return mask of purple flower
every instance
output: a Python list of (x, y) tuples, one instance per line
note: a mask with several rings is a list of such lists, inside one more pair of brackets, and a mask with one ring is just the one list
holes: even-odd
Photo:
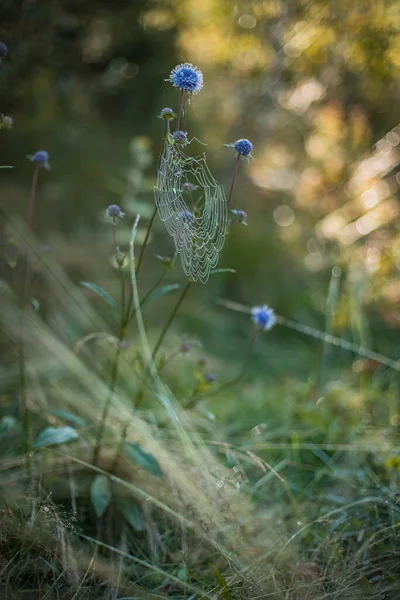
[(184, 184), (183, 182), (182, 189), (183, 191), (189, 193), (199, 188), (195, 185), (194, 184), (189, 182), (185, 182)]
[(253, 147), (252, 143), (247, 139), (239, 139), (234, 143), (234, 147), (238, 154), (246, 157), (250, 156), (252, 151)]
[(181, 347), (181, 352), (185, 354), (190, 352), (191, 348), (191, 346), (189, 342), (182, 342)]
[(257, 306), (252, 308), (252, 318), (255, 325), (260, 329), (264, 331), (266, 330), (270, 330), (276, 322), (276, 317), (274, 312), (272, 308), (271, 308), (266, 305), (261, 306)]
[(173, 110), (173, 109), (166, 107), (167, 108), (163, 108), (160, 113), (159, 118), (167, 120), (173, 120), (176, 116)]
[(171, 72), (168, 80), (177, 88), (184, 92), (192, 94), (197, 94), (203, 86), (203, 74), (197, 67), (190, 63), (184, 63), (175, 67)]
[(106, 216), (108, 217), (112, 217), (113, 219), (120, 218), (124, 218), (125, 214), (123, 213), (118, 205), (111, 205), (107, 208), (106, 212)]
[(49, 157), (47, 151), (42, 150), (38, 150), (34, 155), (29, 155), (28, 158), (30, 160), (40, 167), (44, 167), (45, 169), (50, 170), (49, 161), (48, 163)]
[(6, 44), (4, 42), (0, 41), (0, 59), (4, 57), (8, 54), (8, 48)]
[(236, 221), (242, 224), (247, 225), (247, 214), (245, 211), (241, 210), (232, 210), (231, 212), (234, 214)]
[(216, 375), (214, 373), (210, 372), (204, 374), (204, 380), (208, 383), (214, 383), (216, 379)]
[(173, 133), (172, 137), (175, 143), (176, 144), (181, 145), (183, 146), (188, 144), (189, 142), (187, 133), (183, 131), (177, 131)]
[(180, 213), (180, 219), (184, 222), (182, 223), (188, 224), (193, 223), (195, 217), (194, 217), (193, 213), (188, 210), (185, 210)]
[(204, 367), (206, 365), (207, 361), (207, 360), (204, 356), (200, 356), (198, 360), (198, 363), (199, 367)]

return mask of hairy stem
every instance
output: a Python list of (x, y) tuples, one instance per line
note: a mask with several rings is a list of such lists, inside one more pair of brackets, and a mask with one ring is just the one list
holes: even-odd
[(178, 131), (179, 129), (181, 118), (183, 106), (183, 100), (184, 94), (183, 89), (180, 93), (179, 106), (178, 110), (176, 126), (176, 130)]

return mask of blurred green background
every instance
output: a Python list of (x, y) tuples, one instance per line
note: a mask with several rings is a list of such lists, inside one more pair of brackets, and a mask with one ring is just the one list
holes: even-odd
[[(242, 1), (218, 0), (86, 1), (2, 0), (0, 10), (0, 37), (10, 49), (0, 66), (0, 112), (14, 118), (13, 130), (0, 130), (0, 163), (15, 167), (0, 173), (0, 203), (7, 215), (25, 214), (33, 168), (25, 156), (43, 148), (49, 152), (52, 171), (40, 173), (34, 229), (45, 248), (61, 264), (73, 281), (90, 280), (117, 294), (118, 279), (111, 265), (112, 233), (103, 213), (109, 204), (119, 203), (128, 216), (120, 232), (126, 248), (133, 216), (140, 211), (144, 229), (154, 206), (153, 192), (162, 144), (162, 122), (156, 117), (164, 106), (177, 107), (178, 94), (166, 80), (176, 63), (191, 61), (204, 72), (204, 89), (186, 105), (184, 127), (206, 147), (193, 142), (189, 152), (206, 151), (213, 175), (229, 189), (235, 154), (223, 145), (245, 136), (254, 142), (253, 162), (242, 161), (232, 206), (248, 213), (248, 228), (237, 224), (231, 230), (218, 266), (235, 268), (238, 274), (216, 274), (206, 286), (195, 285), (177, 321), (183, 334), (196, 334), (217, 362), (231, 360), (232, 370), (240, 359), (248, 333), (248, 319), (216, 304), (219, 296), (249, 305), (269, 303), (278, 314), (333, 333), (397, 358), (400, 315), (399, 143), (400, 139), (400, 6), (397, 0), (348, 2), (277, 0)], [(321, 342), (278, 326), (259, 343), (252, 369), (264, 376), (318, 377), (324, 356)], [(163, 269), (153, 254), (170, 255), (174, 246), (157, 218), (140, 285), (145, 292)], [(345, 351), (335, 348), (328, 355), (329, 365), (339, 378), (344, 369), (357, 373), (370, 368)], [(167, 307), (145, 314), (149, 331), (164, 323)], [(179, 263), (169, 277), (172, 281), (184, 279)], [(52, 303), (43, 290), (42, 304)], [(171, 307), (176, 299), (171, 295), (166, 301)]]

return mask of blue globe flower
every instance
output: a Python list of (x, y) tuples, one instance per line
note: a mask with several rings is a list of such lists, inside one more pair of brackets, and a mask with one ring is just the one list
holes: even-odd
[(5, 57), (8, 53), (8, 49), (7, 45), (3, 42), (0, 41), (0, 58), (1, 58)]
[(49, 156), (47, 152), (48, 151), (40, 150), (33, 155), (28, 155), (28, 159), (35, 163), (37, 166), (47, 168), (45, 169), (50, 170), (49, 161)]
[(189, 142), (187, 133), (183, 131), (177, 131), (173, 133), (172, 137), (175, 143), (183, 146), (188, 144)]
[(253, 147), (252, 143), (247, 139), (240, 139), (235, 142), (234, 147), (238, 154), (247, 157), (251, 154)]
[(203, 86), (203, 74), (198, 68), (190, 63), (184, 63), (177, 66), (171, 71), (169, 81), (176, 87), (182, 91), (192, 94), (197, 94)]
[(125, 214), (123, 213), (118, 205), (111, 205), (107, 208), (106, 212), (106, 216), (111, 217), (114, 219), (119, 218), (124, 218)]
[(267, 305), (252, 307), (252, 318), (254, 323), (259, 329), (264, 330), (270, 330), (276, 322), (276, 317), (274, 312), (272, 308), (268, 307)]
[(245, 225), (247, 225), (247, 214), (245, 211), (241, 210), (232, 210), (231, 212), (234, 214), (236, 221)]
[(166, 107), (161, 110), (159, 117), (160, 118), (167, 120), (173, 120), (175, 117), (176, 116), (173, 110), (173, 109)]
[(181, 219), (183, 223), (188, 224), (193, 223), (195, 217), (194, 217), (193, 213), (188, 210), (185, 210), (180, 213), (180, 219)]
[(210, 384), (215, 382), (216, 380), (216, 376), (214, 373), (210, 372), (204, 374), (204, 378), (205, 382), (209, 383)]

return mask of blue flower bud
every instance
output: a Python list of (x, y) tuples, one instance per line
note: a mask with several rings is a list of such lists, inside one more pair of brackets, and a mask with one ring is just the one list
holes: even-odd
[(235, 142), (234, 147), (238, 154), (247, 157), (251, 154), (253, 147), (252, 143), (247, 139), (240, 139)]
[(197, 94), (203, 86), (203, 74), (199, 69), (190, 63), (184, 63), (175, 67), (171, 72), (170, 77), (167, 81), (169, 81), (176, 87), (182, 91), (192, 94)]
[(274, 312), (272, 308), (268, 307), (267, 305), (252, 307), (252, 318), (254, 323), (259, 329), (264, 330), (270, 330), (276, 322), (276, 317)]
[(1, 58), (5, 57), (8, 53), (8, 49), (7, 45), (3, 42), (0, 41), (0, 58)]
[(28, 158), (32, 162), (34, 162), (37, 166), (47, 168), (45, 169), (50, 170), (49, 161), (48, 163), (49, 157), (47, 151), (42, 150), (38, 150), (34, 155), (29, 155)]

